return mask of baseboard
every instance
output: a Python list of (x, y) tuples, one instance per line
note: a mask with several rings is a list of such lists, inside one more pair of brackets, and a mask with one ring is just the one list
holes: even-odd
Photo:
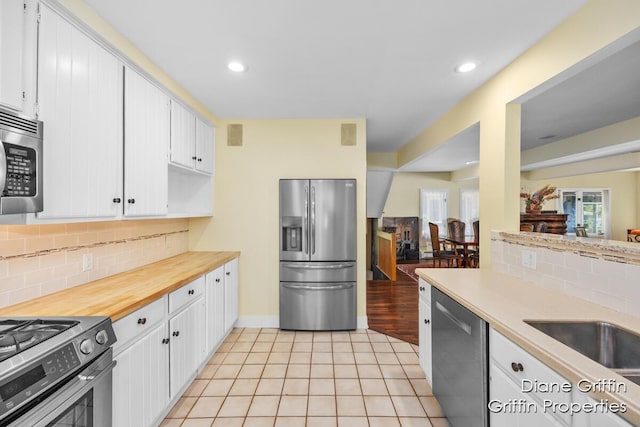
[[(279, 316), (240, 316), (236, 322), (235, 327), (244, 328), (279, 328)], [(368, 329), (368, 320), (367, 316), (358, 316), (356, 324), (357, 329)]]
[(240, 316), (237, 321), (235, 326), (242, 328), (279, 328), (279, 316)]

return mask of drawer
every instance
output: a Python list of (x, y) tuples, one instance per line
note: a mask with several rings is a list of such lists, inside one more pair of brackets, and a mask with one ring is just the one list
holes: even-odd
[(205, 277), (204, 275), (174, 291), (169, 294), (169, 314), (173, 313), (182, 307), (196, 300), (204, 293), (205, 287)]
[(113, 327), (117, 340), (114, 346), (114, 353), (135, 337), (151, 329), (154, 325), (163, 320), (167, 309), (167, 296), (165, 295), (157, 300), (141, 308), (121, 319), (113, 323)]
[[(534, 398), (541, 403), (546, 400), (561, 404), (571, 404), (571, 383), (563, 377), (513, 342), (494, 330), (490, 328), (489, 344), (490, 356), (498, 367), (505, 372), (525, 395)], [(571, 415), (567, 413), (555, 412), (553, 415), (568, 425), (571, 423)], [(570, 391), (562, 391), (563, 387)]]
[(419, 280), (419, 297), (426, 302), (429, 303), (431, 302), (431, 285), (423, 279), (421, 277)]

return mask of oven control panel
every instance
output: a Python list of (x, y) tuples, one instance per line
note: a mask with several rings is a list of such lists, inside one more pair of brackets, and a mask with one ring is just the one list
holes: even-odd
[(0, 384), (0, 415), (4, 414), (10, 411), (48, 387), (75, 370), (82, 365), (72, 343), (69, 343), (44, 357), (36, 363), (3, 380)]

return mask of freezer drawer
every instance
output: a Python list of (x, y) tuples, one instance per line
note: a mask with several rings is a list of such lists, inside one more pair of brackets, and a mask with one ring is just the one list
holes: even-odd
[(292, 330), (351, 330), (356, 329), (356, 282), (330, 283), (314, 283), (280, 282), (280, 328)]
[(356, 281), (356, 262), (296, 262), (282, 261), (280, 264), (280, 282), (351, 282)]

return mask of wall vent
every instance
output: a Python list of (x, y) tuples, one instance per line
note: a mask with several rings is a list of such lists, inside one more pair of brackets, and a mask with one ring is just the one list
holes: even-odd
[(352, 146), (356, 145), (356, 136), (357, 138), (356, 124), (352, 123), (346, 123), (341, 125), (341, 145), (348, 146)]
[(227, 124), (227, 146), (243, 146), (243, 124)]
[(36, 137), (40, 137), (41, 129), (37, 120), (28, 119), (11, 113), (5, 110), (0, 110), (0, 126), (8, 129), (9, 130), (27, 134)]

